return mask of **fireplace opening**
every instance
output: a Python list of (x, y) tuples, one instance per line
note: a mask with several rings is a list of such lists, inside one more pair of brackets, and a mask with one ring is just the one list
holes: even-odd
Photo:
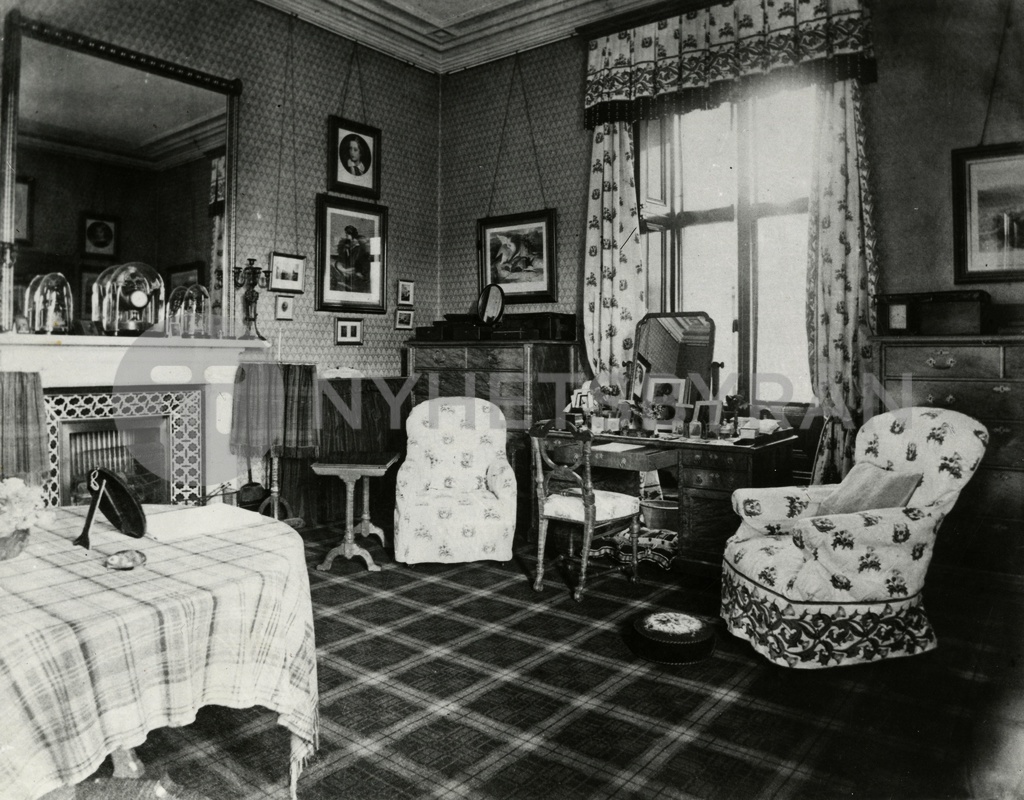
[(171, 503), (169, 428), (168, 416), (137, 416), (130, 417), (80, 420), (62, 420), (60, 424), (60, 500), (62, 505), (88, 504), (91, 499), (87, 486), (88, 473), (93, 469), (102, 467), (120, 475), (142, 503)]

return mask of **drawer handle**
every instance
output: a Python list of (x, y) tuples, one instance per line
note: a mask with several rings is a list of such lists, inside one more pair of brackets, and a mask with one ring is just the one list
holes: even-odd
[(435, 350), (433, 354), (433, 359), (435, 363), (441, 364), (445, 363), (446, 359), (444, 351), (439, 350)]
[(1012, 429), (1008, 427), (1003, 427), (1001, 426), (990, 429), (991, 433), (997, 436), (1003, 437), (1007, 437), (1012, 433)]
[(935, 358), (931, 357), (927, 358), (925, 363), (929, 367), (940, 370), (948, 370), (955, 366), (957, 360), (951, 356), (946, 358), (944, 363), (939, 363)]
[[(956, 398), (954, 394), (949, 394), (942, 400), (947, 404), (953, 404), (956, 402)], [(925, 398), (926, 403), (930, 405), (936, 404), (936, 399), (933, 394), (929, 393)]]
[(993, 387), (993, 391), (1000, 394), (1005, 394), (1011, 392), (1011, 387), (1008, 385), (998, 385)]

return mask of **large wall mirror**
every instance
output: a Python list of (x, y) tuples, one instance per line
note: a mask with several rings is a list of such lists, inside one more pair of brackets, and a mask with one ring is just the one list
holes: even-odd
[(168, 294), (178, 283), (201, 282), (211, 291), (215, 314), (231, 317), (233, 283), (222, 272), (232, 264), (235, 127), (240, 84), (28, 19), (15, 10), (5, 17), (2, 111), (3, 177), (2, 238), (4, 273), (0, 327), (10, 331), (14, 317), (22, 311), (25, 290), (34, 276), (62, 272), (71, 284), (75, 320), (91, 319), (92, 284), (103, 270), (114, 264), (144, 261), (163, 275)]

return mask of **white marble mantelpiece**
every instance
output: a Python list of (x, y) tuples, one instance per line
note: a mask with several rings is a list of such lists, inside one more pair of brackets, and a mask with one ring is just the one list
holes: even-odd
[(231, 384), (236, 366), (270, 347), (268, 342), (260, 340), (213, 339), (201, 340), (147, 336), (131, 337), (115, 336), (72, 336), (0, 333), (0, 371), (40, 372), (45, 389), (203, 384)]

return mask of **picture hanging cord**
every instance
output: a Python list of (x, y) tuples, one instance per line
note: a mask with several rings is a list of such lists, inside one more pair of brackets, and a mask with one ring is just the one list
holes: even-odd
[(488, 205), (487, 216), (491, 217), (494, 197), (508, 123), (512, 94), (515, 83), (515, 75), (519, 74), (524, 109), (537, 175), (542, 204), (542, 208), (548, 208), (544, 194), (543, 179), (530, 114), (529, 104), (526, 95), (524, 82), (519, 61), (519, 53), (517, 52), (514, 57), (503, 123), (500, 136), (494, 176)]
[(343, 86), (339, 108), (340, 112), (344, 114), (349, 82), (354, 71), (357, 75), (358, 85), (360, 96), (361, 112), (362, 116), (360, 121), (364, 123), (368, 122), (366, 110), (366, 101), (361, 68), (361, 63), (358, 54), (359, 46), (357, 42), (354, 42), (352, 51), (350, 55), (345, 81)]
[(283, 167), (283, 151), (285, 143), (285, 120), (289, 115), (291, 119), (292, 165), (293, 200), (295, 247), (292, 254), (299, 254), (299, 225), (296, 150), (294, 144), (297, 140), (295, 114), (287, 114), (288, 99), (294, 95), (294, 15), (289, 15), (289, 25), (284, 74), (284, 88), (281, 104), (281, 116), (276, 193), (276, 203), (272, 251), (277, 251), (277, 235), (280, 212), (282, 171)]
[(1014, 0), (1007, 0), (1003, 26), (999, 45), (995, 61), (992, 78), (988, 95), (986, 111), (979, 146), (984, 145), (993, 102), (993, 98), (997, 82), (1008, 30), (1011, 26), (1010, 19)]

